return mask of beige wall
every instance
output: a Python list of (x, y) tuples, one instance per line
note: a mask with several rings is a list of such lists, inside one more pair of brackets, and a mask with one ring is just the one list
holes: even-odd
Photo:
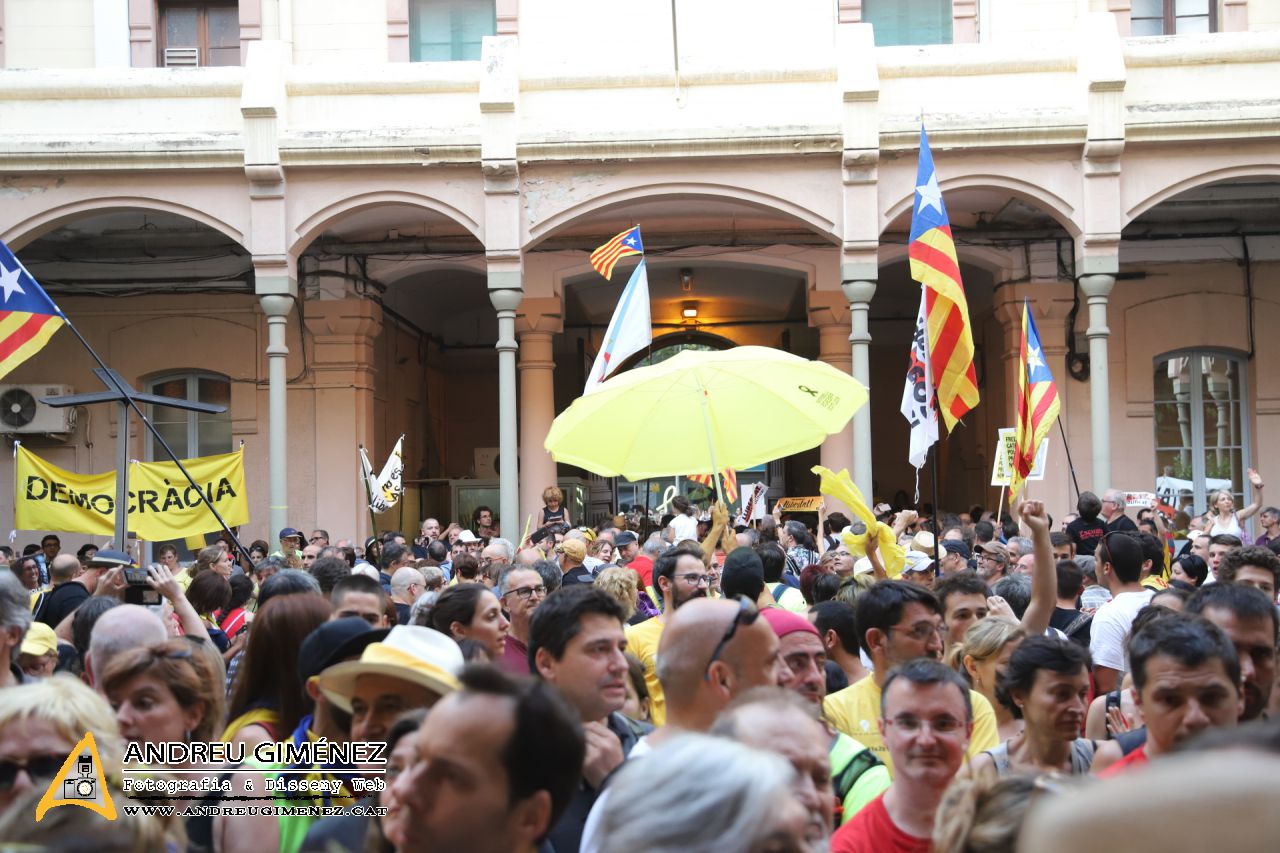
[(1, 0), (0, 21), (4, 39), (3, 68), (67, 68), (92, 67), (95, 61), (93, 22), (93, 0)]
[(1259, 31), (1280, 29), (1280, 0), (1249, 0), (1247, 5), (1249, 29)]
[(387, 61), (387, 5), (385, 0), (309, 0), (292, 3), (294, 59), (299, 65), (320, 64), (379, 64)]

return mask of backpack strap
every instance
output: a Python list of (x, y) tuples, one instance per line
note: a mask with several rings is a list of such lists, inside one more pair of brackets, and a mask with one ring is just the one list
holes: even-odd
[(770, 590), (771, 594), (775, 601), (780, 603), (780, 599), (783, 593), (788, 589), (788, 585), (784, 583), (776, 583)]
[(884, 764), (870, 749), (863, 749), (853, 756), (849, 763), (833, 778), (833, 790), (839, 803), (842, 803), (863, 774), (877, 766)]

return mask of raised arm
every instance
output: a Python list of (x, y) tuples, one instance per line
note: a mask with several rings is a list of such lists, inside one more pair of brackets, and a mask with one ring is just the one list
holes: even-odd
[(1248, 478), (1254, 489), (1254, 496), (1252, 502), (1237, 512), (1237, 519), (1241, 521), (1245, 520), (1257, 513), (1262, 508), (1263, 496), (1263, 482), (1261, 477), (1257, 471), (1253, 469), (1248, 469)]
[(818, 519), (818, 534), (817, 539), (818, 553), (820, 558), (824, 555), (827, 549), (826, 536), (825, 532), (827, 516), (827, 508), (824, 500), (819, 506)]
[(1020, 623), (1030, 636), (1042, 635), (1047, 630), (1056, 604), (1057, 592), (1056, 569), (1053, 558), (1048, 519), (1043, 502), (1037, 501), (1023, 501), (1018, 510), (1025, 525), (1030, 529), (1035, 560), (1032, 575), (1031, 600)]
[(866, 544), (866, 555), (871, 565), (877, 581), (889, 579), (885, 569), (878, 550), (879, 545), (878, 538), (880, 523), (868, 529)]
[(709, 568), (714, 557), (714, 552), (721, 539), (722, 534), (727, 527), (729, 515), (727, 509), (718, 501), (714, 501), (711, 505), (711, 526), (706, 537), (701, 544), (704, 566)]
[(204, 622), (186, 597), (181, 586), (167, 568), (160, 564), (153, 564), (147, 567), (148, 583), (170, 602), (186, 636), (211, 642)]

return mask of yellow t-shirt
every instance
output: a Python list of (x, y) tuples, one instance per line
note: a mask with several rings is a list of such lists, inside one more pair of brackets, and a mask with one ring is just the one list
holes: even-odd
[[(866, 746), (889, 767), (892, 774), (892, 761), (879, 730), (881, 689), (874, 679), (874, 675), (869, 675), (852, 685), (827, 697), (824, 702), (824, 715), (834, 727)], [(967, 752), (969, 760), (984, 751), (995, 747), (999, 743), (996, 717), (989, 700), (972, 689), (970, 695), (975, 723)]]
[(637, 657), (644, 665), (645, 680), (650, 696), (650, 721), (656, 726), (665, 725), (665, 703), (662, 688), (656, 676), (656, 659), (659, 642), (665, 623), (654, 617), (636, 625), (626, 627), (625, 631), (629, 651)]

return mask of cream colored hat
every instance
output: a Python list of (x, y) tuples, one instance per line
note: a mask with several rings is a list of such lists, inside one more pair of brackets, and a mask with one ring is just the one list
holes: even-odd
[(456, 677), (466, 663), (455, 640), (435, 630), (420, 626), (395, 626), (384, 640), (367, 646), (359, 659), (336, 664), (320, 673), (318, 686), (327, 698), (344, 711), (351, 713), (351, 699), (355, 694), (357, 678), (362, 675), (379, 674), (422, 686), (440, 695), (461, 689)]

